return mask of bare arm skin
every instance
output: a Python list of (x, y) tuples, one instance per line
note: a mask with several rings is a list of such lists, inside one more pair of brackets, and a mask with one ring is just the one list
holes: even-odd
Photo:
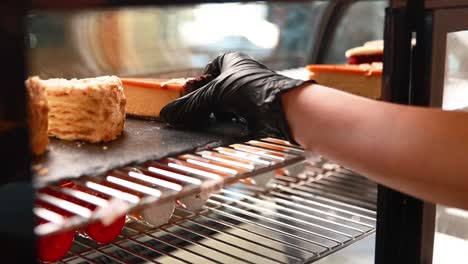
[(306, 148), (364, 175), (382, 184), (428, 201), (461, 208), (468, 209), (468, 113), (458, 112), (451, 112), (434, 109), (404, 106), (371, 100), (346, 93), (319, 85), (310, 85), (286, 92), (281, 98), (288, 123), (296, 141)]
[[(365, 175), (380, 183), (401, 191), (426, 200), (456, 207), (468, 209), (468, 113), (454, 112), (445, 112), (441, 110), (403, 106), (362, 98), (333, 89), (290, 78), (275, 72), (246, 54), (234, 52), (219, 55), (206, 66), (204, 73), (215, 77), (208, 84), (166, 105), (161, 111), (161, 119), (172, 125), (196, 128), (207, 121), (211, 113), (221, 113), (225, 112), (238, 114), (246, 120), (252, 135), (279, 137), (295, 140), (307, 148), (329, 159)], [(281, 95), (281, 100), (275, 100)]]

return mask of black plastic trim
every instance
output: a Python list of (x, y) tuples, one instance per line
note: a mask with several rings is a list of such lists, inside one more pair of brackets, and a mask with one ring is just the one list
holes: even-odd
[[(430, 79), (427, 72), (430, 68), (425, 64), (431, 62), (428, 53), (431, 49), (431, 42), (426, 33), (428, 29), (424, 14), (423, 1), (412, 1), (404, 8), (390, 8), (386, 10), (385, 41), (383, 91), (384, 100), (391, 102), (408, 105), (427, 105), (429, 90), (428, 84)], [(379, 186), (378, 193), (377, 233), (376, 242), (375, 263), (432, 263), (435, 217), (435, 206), (415, 198), (383, 186)], [(412, 50), (411, 39), (414, 34), (417, 38), (417, 47)]]

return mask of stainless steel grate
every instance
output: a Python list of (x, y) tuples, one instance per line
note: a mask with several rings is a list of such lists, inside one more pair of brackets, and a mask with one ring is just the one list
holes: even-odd
[(181, 209), (177, 209), (169, 224), (156, 228), (137, 221), (129, 221), (118, 239), (108, 245), (100, 245), (79, 235), (76, 236), (75, 243), (71, 251), (60, 263), (256, 263), (301, 263), (314, 261), (327, 255), (373, 233), (376, 225), (376, 185), (362, 177), (331, 163), (326, 163), (319, 166), (307, 166), (305, 173), (289, 175), (284, 174), (276, 176), (273, 183), (267, 188), (239, 183), (223, 188), (219, 193), (212, 195), (203, 208), (195, 213)]

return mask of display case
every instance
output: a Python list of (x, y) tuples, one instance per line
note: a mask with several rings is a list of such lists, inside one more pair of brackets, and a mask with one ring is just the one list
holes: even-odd
[[(67, 206), (48, 194), (34, 195), (37, 189), (67, 179), (87, 187), (97, 179), (112, 176), (115, 184), (129, 175), (129, 168), (147, 169), (169, 157), (183, 162), (182, 153), (206, 159), (201, 153), (208, 150), (220, 154), (224, 148), (263, 157), (268, 165), (224, 178), (222, 191), (212, 196), (203, 210), (194, 213), (179, 207), (169, 224), (157, 227), (130, 220), (117, 240), (105, 245), (95, 243), (84, 236), (76, 235), (74, 247), (61, 261), (65, 263), (138, 263), (149, 262), (176, 263), (181, 262), (214, 263), (300, 263), (320, 260), (323, 264), (341, 251), (350, 262), (375, 259), (375, 263), (432, 263), (436, 216), (436, 206), (384, 187), (376, 184), (330, 161), (323, 161), (304, 166), (305, 150), (274, 139), (251, 138), (238, 127), (215, 126), (202, 131), (174, 131), (155, 121), (128, 120), (125, 140), (103, 145), (79, 147), (74, 143), (52, 142), (53, 149), (47, 157), (38, 158), (28, 155), (29, 150), (24, 81), (28, 76), (75, 78), (110, 74), (158, 78), (200, 75), (203, 67), (217, 54), (231, 50), (244, 51), (284, 74), (305, 79), (304, 66), (313, 63), (342, 63), (344, 50), (371, 39), (385, 39), (384, 77), (384, 100), (396, 103), (445, 108), (451, 111), (465, 106), (459, 99), (464, 93), (463, 33), (453, 33), (464, 29), (465, 1), (303, 1), (98, 1), (42, 1), (5, 1), (0, 4), (1, 58), (8, 63), (4, 70), (5, 88), (0, 91), (0, 149), (3, 172), (0, 189), (0, 240), (5, 242), (3, 258), (6, 262), (30, 263), (36, 261), (36, 238), (62, 230), (86, 226), (92, 216), (74, 211), (78, 217), (62, 225), (56, 222), (38, 229), (35, 219), (45, 215), (33, 209), (36, 199), (62, 208)], [(193, 194), (201, 189), (188, 184), (177, 193), (164, 191), (162, 196), (146, 193), (155, 199), (140, 200), (130, 209), (136, 212), (146, 206)], [(267, 188), (236, 183), (240, 179), (261, 177), (275, 171), (273, 184)], [(364, 258), (342, 249), (362, 242), (372, 245)], [(123, 195), (108, 191), (107, 195), (133, 201), (127, 188)], [(282, 162), (268, 163), (269, 154), (283, 156)], [(438, 222), (448, 217), (446, 208), (439, 207)], [(46, 177), (41, 177), (37, 165), (47, 169)], [(260, 149), (263, 154), (254, 153), (247, 147)], [(192, 172), (191, 179), (205, 180)], [(414, 37), (417, 45), (410, 45)]]

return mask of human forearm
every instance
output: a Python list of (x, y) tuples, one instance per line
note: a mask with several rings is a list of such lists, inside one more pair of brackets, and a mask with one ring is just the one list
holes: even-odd
[[(427, 200), (468, 208), (468, 161), (466, 153), (468, 149), (468, 114), (395, 105), (362, 98), (317, 85), (311, 85), (309, 81), (298, 80), (276, 73), (246, 54), (230, 52), (218, 56), (206, 66), (204, 73), (214, 77), (210, 82), (165, 106), (160, 113), (160, 119), (172, 125), (196, 128), (210, 121), (212, 114), (232, 113), (246, 121), (253, 136), (258, 137), (270, 136), (290, 139), (295, 138), (299, 143), (331, 160), (336, 161), (381, 183)], [(281, 110), (282, 104), (286, 119)], [(281, 101), (276, 99), (281, 95)]]
[(295, 139), (307, 148), (368, 176), (381, 183), (425, 199), (468, 208), (468, 199), (465, 195), (468, 191), (468, 135), (468, 114), (450, 112), (395, 105), (366, 99), (321, 86), (314, 85), (306, 88), (295, 89), (283, 95), (282, 100), (288, 121)]

